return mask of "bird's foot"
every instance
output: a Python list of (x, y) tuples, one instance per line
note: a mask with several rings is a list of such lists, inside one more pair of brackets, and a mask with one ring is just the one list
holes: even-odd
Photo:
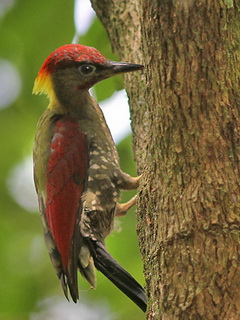
[(128, 202), (120, 204), (120, 203), (117, 204), (116, 209), (115, 215), (116, 217), (120, 217), (125, 216), (127, 212), (132, 206), (136, 205), (138, 195), (135, 195), (135, 196), (128, 201)]

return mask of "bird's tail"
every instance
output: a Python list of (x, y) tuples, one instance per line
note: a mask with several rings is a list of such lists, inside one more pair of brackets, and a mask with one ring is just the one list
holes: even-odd
[(141, 308), (144, 313), (147, 307), (147, 302), (145, 292), (141, 285), (110, 255), (101, 242), (92, 240), (91, 239), (87, 239), (90, 251), (94, 261), (95, 267), (101, 272), (116, 286), (125, 294), (137, 305)]

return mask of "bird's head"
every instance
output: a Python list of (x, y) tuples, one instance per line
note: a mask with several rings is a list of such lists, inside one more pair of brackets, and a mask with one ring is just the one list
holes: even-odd
[(61, 100), (66, 98), (78, 91), (87, 90), (100, 81), (120, 73), (135, 71), (143, 68), (143, 66), (138, 64), (124, 63), (112, 61), (107, 59), (94, 48), (76, 44), (69, 44), (61, 47), (52, 52), (45, 61), (42, 66), (35, 81), (33, 92), (35, 94), (46, 93), (52, 102), (56, 97)]

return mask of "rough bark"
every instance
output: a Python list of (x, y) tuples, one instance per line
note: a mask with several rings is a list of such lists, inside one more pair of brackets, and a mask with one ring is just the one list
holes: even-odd
[(94, 8), (107, 30), (113, 47), (118, 53), (121, 60), (142, 63), (146, 66), (144, 75), (138, 74), (126, 75), (125, 81), (130, 100), (132, 114), (134, 146), (138, 169), (143, 172), (143, 178), (138, 209), (138, 230), (140, 247), (143, 258), (149, 305), (147, 319), (155, 320), (164, 319), (240, 319), (240, 171), (239, 164), (240, 90), (239, 85), (240, 63), (240, 0), (224, 0), (92, 0)]

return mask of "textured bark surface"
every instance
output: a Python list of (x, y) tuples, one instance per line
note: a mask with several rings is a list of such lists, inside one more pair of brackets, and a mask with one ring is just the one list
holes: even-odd
[(139, 222), (138, 229), (140, 247), (142, 252), (149, 304), (147, 319), (155, 320), (164, 319), (240, 319), (240, 175), (239, 160), (240, 138), (239, 134), (240, 124), (240, 0), (226, 0), (120, 0), (92, 0), (94, 7), (107, 30), (114, 50), (118, 52), (120, 59), (146, 65), (145, 75), (138, 74), (126, 75), (125, 82), (130, 98), (133, 124), (134, 146), (138, 169), (144, 173), (140, 194), (138, 213)]

